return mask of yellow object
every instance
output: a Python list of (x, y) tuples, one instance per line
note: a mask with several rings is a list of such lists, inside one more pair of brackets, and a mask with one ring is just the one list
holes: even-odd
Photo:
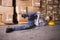
[(48, 25), (50, 26), (54, 26), (55, 24), (55, 22), (53, 21), (49, 21)]

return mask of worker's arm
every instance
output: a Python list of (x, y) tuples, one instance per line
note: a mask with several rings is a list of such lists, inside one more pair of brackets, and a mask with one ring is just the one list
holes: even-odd
[(36, 26), (40, 25), (39, 24), (40, 16), (40, 12), (37, 12), (37, 18), (35, 22)]

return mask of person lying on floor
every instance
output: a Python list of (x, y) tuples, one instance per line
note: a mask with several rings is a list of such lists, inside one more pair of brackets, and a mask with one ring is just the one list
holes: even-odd
[(21, 16), (24, 18), (28, 17), (28, 23), (24, 25), (20, 26), (14, 26), (14, 28), (8, 28), (6, 29), (6, 33), (9, 33), (14, 31), (23, 30), (29, 29), (37, 26), (35, 24), (35, 19), (37, 19), (37, 12), (32, 12), (34, 13), (24, 14)]

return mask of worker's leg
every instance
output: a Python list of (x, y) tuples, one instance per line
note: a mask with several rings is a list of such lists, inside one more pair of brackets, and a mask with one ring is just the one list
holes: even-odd
[(35, 26), (33, 22), (35, 21), (29, 21), (28, 24), (27, 24), (20, 26), (16, 26), (12, 29), (17, 30), (21, 30), (28, 29), (34, 26)]
[(35, 26), (33, 22), (34, 21), (29, 21), (28, 24), (27, 24), (20, 26), (16, 26), (13, 28), (7, 28), (6, 32), (8, 33), (14, 31), (22, 30), (31, 28)]
[(28, 24), (20, 26), (15, 26), (13, 29), (15, 30), (13, 31), (22, 30), (30, 28), (30, 25)]

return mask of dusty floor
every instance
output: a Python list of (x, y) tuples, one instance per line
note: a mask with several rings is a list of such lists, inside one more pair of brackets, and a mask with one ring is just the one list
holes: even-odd
[[(11, 33), (7, 33), (5, 32), (7, 27), (8, 27), (8, 25), (6, 26), (0, 26), (0, 40), (60, 40), (60, 25), (57, 25), (53, 27), (47, 26), (37, 27), (33, 29), (25, 30), (19, 31), (15, 31)], [(10, 27), (14, 26), (15, 25), (10, 25)]]

